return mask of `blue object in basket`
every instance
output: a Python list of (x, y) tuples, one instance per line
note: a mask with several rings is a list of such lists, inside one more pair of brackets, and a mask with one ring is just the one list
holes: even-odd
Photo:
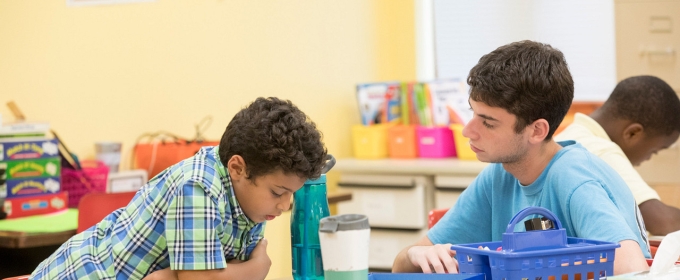
[(419, 279), (430, 280), (484, 280), (484, 274), (435, 274), (413, 273), (369, 273), (368, 280), (415, 280)]
[[(520, 279), (524, 278), (533, 279), (549, 279), (550, 276), (561, 279), (562, 275), (568, 275), (570, 279), (576, 279), (576, 275), (580, 275), (580, 279), (597, 279), (601, 276), (613, 276), (614, 251), (621, 246), (617, 243), (590, 240), (581, 238), (566, 237), (566, 231), (562, 226), (560, 221), (547, 209), (539, 207), (527, 207), (516, 214), (511, 220), (502, 238), (502, 242), (487, 242), (457, 245), (453, 245), (451, 249), (456, 251), (456, 258), (459, 264), (459, 270), (464, 273), (484, 273), (487, 279)], [(515, 225), (528, 216), (538, 214), (553, 221), (555, 229), (514, 232)], [(489, 250), (477, 249), (481, 247), (489, 247)], [(502, 245), (502, 251), (495, 250)]]

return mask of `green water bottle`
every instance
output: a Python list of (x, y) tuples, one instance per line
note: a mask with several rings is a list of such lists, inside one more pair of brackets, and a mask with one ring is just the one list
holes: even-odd
[[(307, 180), (301, 189), (294, 193), (294, 199), (291, 217), (292, 272), (294, 280), (317, 280), (324, 279), (324, 272), (318, 230), (319, 232), (319, 220), (330, 215), (330, 213), (327, 199), (326, 174), (321, 174), (320, 178)], [(330, 155), (328, 155), (326, 164), (322, 171), (324, 173), (331, 169), (335, 163), (335, 159)]]

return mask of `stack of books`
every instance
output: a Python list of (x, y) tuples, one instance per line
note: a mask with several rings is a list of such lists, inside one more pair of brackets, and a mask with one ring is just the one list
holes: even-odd
[(356, 90), (358, 103), (363, 126), (388, 123), (409, 125), (434, 126), (448, 126), (452, 124), (459, 124), (464, 125), (473, 117), (468, 102), (469, 88), (463, 79), (442, 79), (425, 82), (400, 82), (396, 81), (358, 84)]
[(48, 138), (49, 123), (41, 122), (20, 122), (0, 125), (0, 200), (4, 200), (3, 209), (7, 218), (15, 218), (56, 212), (65, 209), (67, 205), (67, 195), (61, 191), (61, 159), (59, 155), (59, 149), (57, 140)]

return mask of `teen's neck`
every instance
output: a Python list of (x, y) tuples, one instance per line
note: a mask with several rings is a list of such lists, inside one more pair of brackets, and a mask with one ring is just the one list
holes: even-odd
[(503, 163), (504, 169), (515, 177), (523, 186), (527, 186), (533, 183), (541, 174), (553, 158), (562, 147), (562, 146), (555, 142), (554, 139), (531, 148), (527, 152), (524, 157), (517, 161), (512, 163)]

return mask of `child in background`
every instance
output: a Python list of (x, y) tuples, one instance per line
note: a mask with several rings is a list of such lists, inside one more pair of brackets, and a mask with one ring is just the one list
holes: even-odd
[(197, 154), (170, 167), (156, 176), (139, 190), (128, 206), (115, 211), (94, 226), (70, 239), (35, 269), (29, 279), (264, 279), (272, 263), (266, 252), (267, 241), (263, 237), (265, 221), (273, 219), (289, 208), (292, 194), (302, 187), (307, 179), (319, 177), (326, 158), (326, 150), (321, 140), (321, 134), (305, 114), (290, 102), (272, 98), (259, 98), (236, 114), (228, 125), (218, 147), (203, 147)]
[(664, 204), (655, 190), (650, 187), (633, 167), (649, 159), (660, 150), (666, 149), (676, 142), (680, 134), (680, 100), (671, 87), (661, 79), (651, 76), (636, 76), (622, 80), (615, 88), (603, 106), (588, 116), (578, 113), (574, 116), (574, 121), (561, 133), (556, 136), (556, 140), (575, 140), (610, 165), (623, 179), (632, 192), (643, 218), (646, 229), (653, 235), (663, 235), (680, 230), (680, 209)]
[(573, 141), (556, 142), (551, 138), (571, 105), (574, 90), (573, 81), (563, 54), (549, 45), (530, 41), (521, 41), (502, 46), (482, 57), (470, 71), (467, 81), (470, 86), (469, 103), (474, 115), (463, 130), (463, 135), (470, 139), (470, 146), (480, 161), (491, 162), (463, 192), (455, 204), (421, 240), (401, 251), (394, 260), (393, 272), (456, 272), (458, 268), (450, 244), (464, 244), (502, 240), (502, 235), (514, 214), (529, 206), (543, 207), (554, 213), (566, 230), (568, 236), (619, 243), (621, 247), (615, 251), (614, 273), (618, 274), (648, 269), (645, 258), (650, 256), (646, 236), (637, 214), (637, 207), (632, 195), (619, 175), (604, 162)]

